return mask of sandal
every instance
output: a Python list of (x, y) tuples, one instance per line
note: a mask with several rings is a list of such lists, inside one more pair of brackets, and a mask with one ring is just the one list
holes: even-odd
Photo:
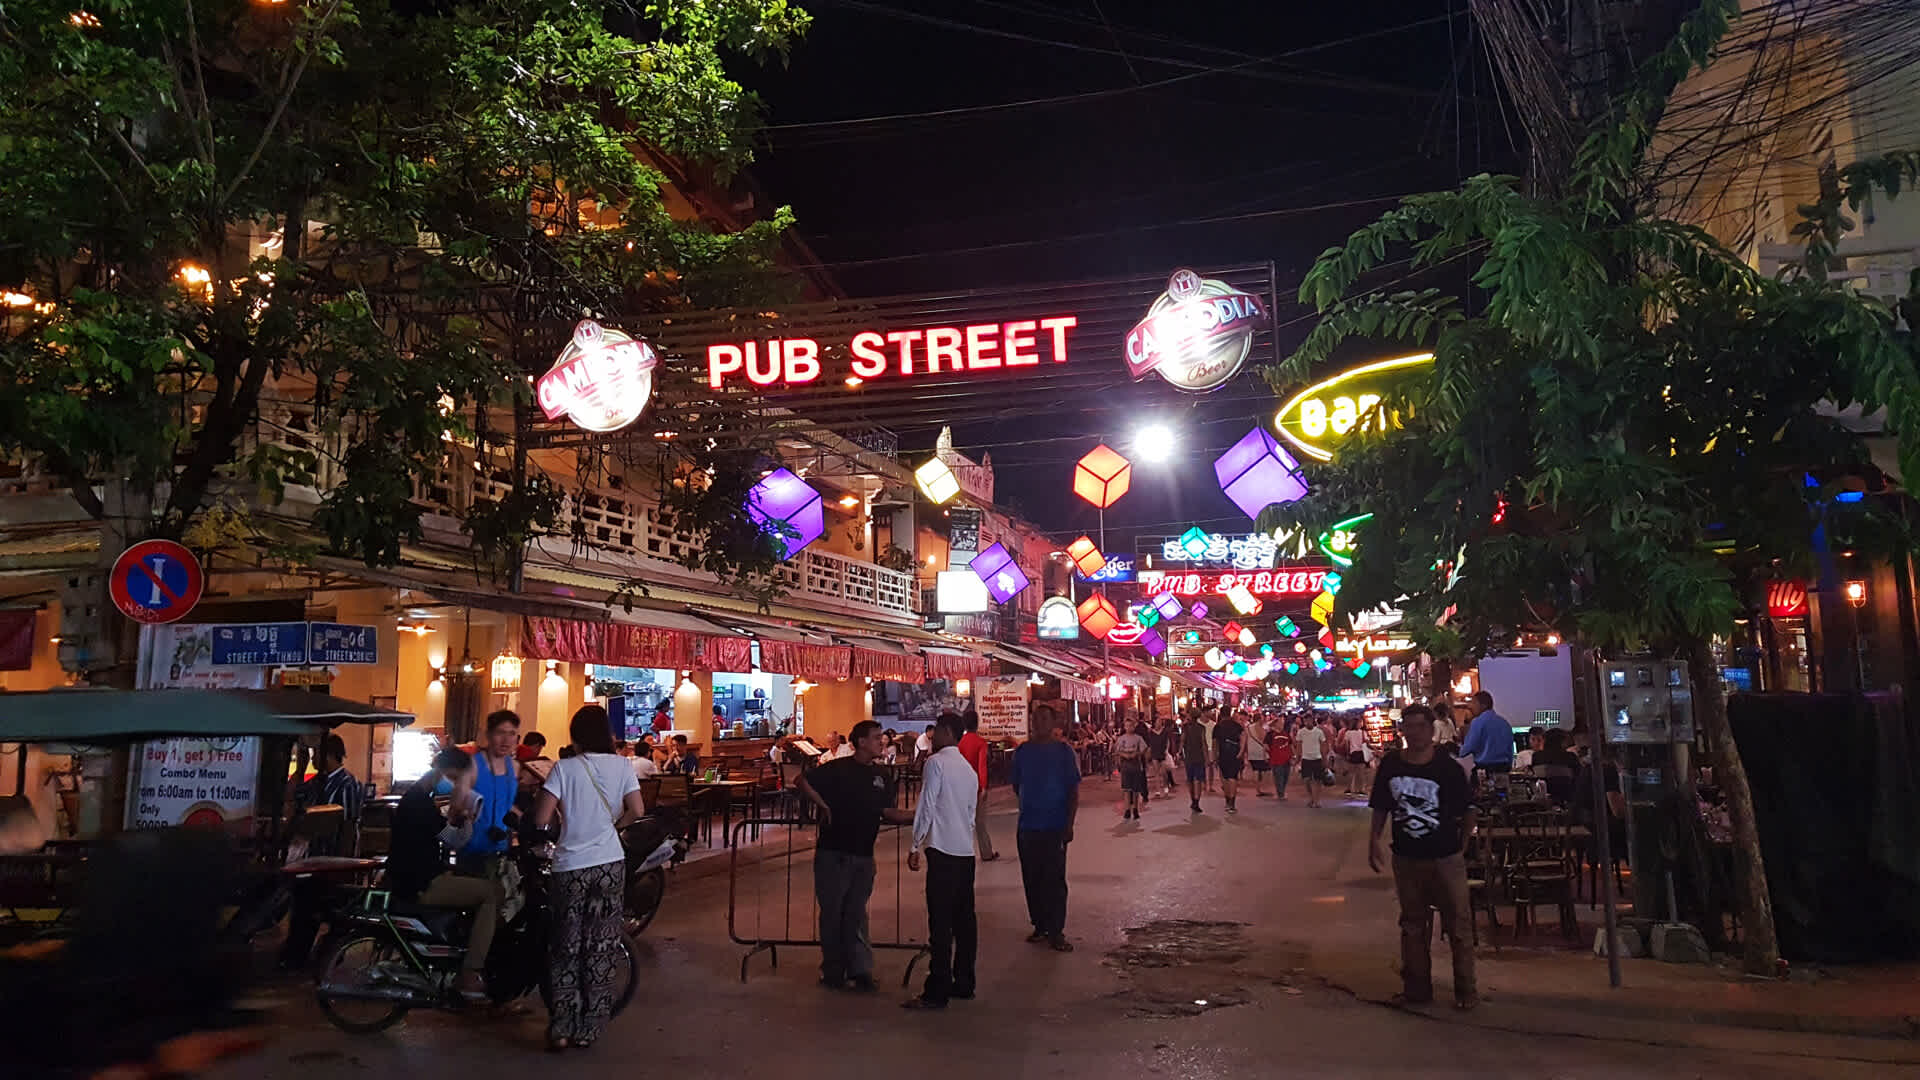
[(569, 1049), (572, 1045), (571, 1041), (564, 1037), (549, 1037), (546, 1044), (546, 1050), (550, 1053), (558, 1053)]

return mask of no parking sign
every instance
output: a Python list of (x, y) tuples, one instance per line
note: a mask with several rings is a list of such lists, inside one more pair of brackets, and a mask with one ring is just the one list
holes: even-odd
[(179, 543), (168, 540), (145, 540), (130, 546), (115, 562), (109, 582), (109, 591), (114, 604), (123, 614), (139, 623), (155, 625), (175, 622), (187, 615), (202, 596), (204, 585), (202, 569), (193, 554)]

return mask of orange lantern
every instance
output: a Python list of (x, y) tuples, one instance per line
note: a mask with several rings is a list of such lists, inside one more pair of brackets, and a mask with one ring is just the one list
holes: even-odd
[(1105, 596), (1097, 594), (1089, 597), (1078, 605), (1077, 612), (1082, 627), (1096, 639), (1105, 639), (1121, 621), (1118, 613), (1114, 606)]
[(1074, 490), (1077, 495), (1097, 507), (1104, 508), (1112, 505), (1129, 490), (1132, 465), (1128, 460), (1103, 443), (1097, 446), (1077, 463), (1074, 478)]
[(1108, 561), (1092, 539), (1083, 535), (1067, 547), (1067, 553), (1081, 575), (1089, 578), (1103, 568)]

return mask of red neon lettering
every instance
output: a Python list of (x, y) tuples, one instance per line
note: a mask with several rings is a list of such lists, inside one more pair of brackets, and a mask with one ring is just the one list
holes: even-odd
[(921, 330), (889, 332), (886, 336), (888, 341), (897, 343), (899, 347), (898, 353), (900, 364), (900, 373), (904, 376), (912, 375), (913, 359), (913, 344), (921, 340), (923, 336)]
[(708, 352), (709, 384), (712, 389), (721, 389), (725, 373), (742, 371), (743, 363), (743, 354), (739, 345), (717, 344), (709, 347)]
[(851, 367), (854, 375), (863, 378), (872, 378), (881, 375), (888, 367), (888, 359), (881, 350), (886, 340), (880, 333), (869, 331), (856, 334), (851, 340), (850, 349), (853, 359)]
[(966, 367), (971, 370), (997, 368), (1001, 366), (1000, 345), (996, 339), (1000, 331), (999, 324), (976, 324), (965, 327), (966, 353)]
[(1066, 363), (1068, 358), (1067, 331), (1077, 325), (1077, 317), (1067, 316), (1039, 320), (1040, 329), (1052, 331), (1053, 343), (1052, 360), (1056, 363)]
[(1310, 587), (1313, 591), (1318, 592), (1323, 588), (1324, 579), (1328, 571), (1323, 570), (1309, 573)]
[(1252, 590), (1256, 592), (1266, 592), (1273, 591), (1273, 575), (1269, 572), (1262, 572), (1255, 575)]
[(757, 347), (758, 343), (748, 341), (745, 345), (745, 362), (747, 377), (756, 385), (769, 385), (778, 381), (781, 371), (781, 351), (783, 342), (776, 339), (765, 343), (766, 362), (764, 368), (760, 365), (760, 351)]
[(958, 329), (948, 327), (930, 328), (926, 331), (926, 355), (929, 374), (939, 374), (943, 360), (947, 365), (949, 371), (958, 372), (963, 370), (961, 343), (963, 335)]
[(1201, 579), (1199, 575), (1195, 574), (1190, 574), (1185, 576), (1183, 592), (1190, 594), (1198, 593), (1201, 589)]
[(1032, 320), (1009, 322), (1003, 328), (1005, 363), (1007, 367), (1037, 365), (1039, 356), (1033, 350), (1035, 342), (1033, 332), (1038, 324)]
[(788, 385), (812, 382), (822, 371), (818, 359), (819, 349), (818, 342), (810, 338), (787, 340), (785, 351), (785, 378)]

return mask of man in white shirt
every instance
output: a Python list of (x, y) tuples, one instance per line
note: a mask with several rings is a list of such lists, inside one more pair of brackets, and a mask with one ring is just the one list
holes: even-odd
[(643, 740), (636, 748), (631, 764), (637, 780), (643, 780), (655, 777), (659, 774), (660, 770), (652, 755), (651, 744)]
[(927, 979), (921, 995), (902, 1004), (911, 1009), (944, 1009), (951, 998), (967, 1000), (974, 998), (977, 931), (974, 891), (975, 851), (975, 823), (979, 778), (970, 761), (957, 749), (965, 724), (957, 713), (943, 712), (929, 731), (933, 750), (926, 759), (908, 859), (909, 870), (919, 871), (923, 849), (927, 860), (926, 890), (931, 957)]
[(930, 726), (919, 734), (915, 742), (915, 762), (925, 762), (935, 750), (932, 740), (932, 727)]
[(1295, 757), (1299, 763), (1299, 774), (1306, 787), (1309, 807), (1320, 807), (1318, 792), (1325, 768), (1325, 758), (1330, 748), (1325, 731), (1314, 719), (1310, 718), (1301, 722), (1296, 729), (1294, 736)]

